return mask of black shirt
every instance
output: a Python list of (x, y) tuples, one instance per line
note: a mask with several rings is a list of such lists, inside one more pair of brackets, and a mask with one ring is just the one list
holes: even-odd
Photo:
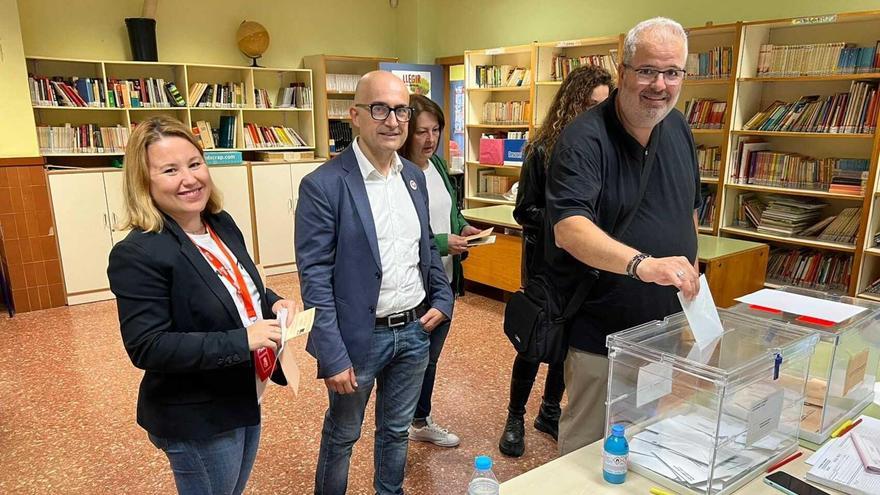
[[(623, 127), (615, 111), (616, 90), (609, 98), (592, 111), (581, 114), (565, 128), (557, 141), (548, 173), (546, 207), (549, 227), (570, 216), (584, 216), (610, 234), (637, 200), (641, 168), (651, 148), (656, 148), (656, 158), (644, 196), (627, 230), (615, 239), (653, 257), (685, 256), (692, 262), (696, 259), (697, 239), (693, 218), (694, 212), (701, 204), (699, 174), (692, 134), (680, 112), (675, 109), (655, 127), (645, 149)], [(601, 272), (586, 301), (571, 322), (570, 345), (576, 349), (599, 354), (608, 354), (604, 338), (609, 334), (681, 311), (676, 288), (641, 282), (624, 275)], [(555, 247), (551, 226), (545, 244), (550, 274), (561, 293), (570, 295), (589, 269), (564, 251)]]

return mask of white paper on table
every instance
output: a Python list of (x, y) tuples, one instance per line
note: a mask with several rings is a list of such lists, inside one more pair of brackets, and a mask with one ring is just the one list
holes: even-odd
[(749, 411), (747, 420), (748, 426), (745, 443), (747, 446), (751, 446), (761, 440), (774, 431), (778, 429), (781, 416), (784, 394), (784, 389), (779, 389), (765, 398), (754, 403)]
[(850, 436), (846, 435), (832, 445), (825, 453), (822, 459), (815, 463), (808, 472), (806, 478), (811, 481), (826, 485), (856, 495), (870, 495), (880, 493), (880, 474), (871, 473), (865, 470)]
[(656, 362), (645, 365), (639, 368), (637, 380), (636, 401), (636, 407), (640, 408), (646, 404), (650, 403), (667, 395), (672, 392), (672, 378), (673, 370), (672, 363), (664, 362)]
[(866, 308), (777, 290), (763, 289), (754, 293), (737, 298), (735, 300), (748, 304), (755, 305), (799, 315), (806, 316), (839, 323), (863, 312)]
[(705, 275), (701, 275), (699, 279), (699, 292), (695, 298), (689, 301), (684, 298), (681, 292), (677, 294), (683, 310), (685, 314), (694, 337), (698, 346), (703, 349), (709, 346), (711, 342), (723, 333), (723, 328)]

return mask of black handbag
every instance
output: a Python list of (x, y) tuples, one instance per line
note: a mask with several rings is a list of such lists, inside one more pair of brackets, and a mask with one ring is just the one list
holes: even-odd
[[(564, 297), (544, 274), (536, 274), (527, 280), (523, 289), (513, 293), (505, 308), (503, 325), (505, 333), (519, 354), (529, 361), (549, 363), (558, 363), (563, 362), (567, 353), (568, 344), (567, 323), (582, 305), (599, 276), (599, 271), (591, 267), (570, 298)], [(653, 165), (655, 147), (651, 150), (641, 171), (638, 199), (620, 223), (616, 225), (612, 232), (612, 237), (618, 237), (624, 233), (639, 207), (642, 200)]]

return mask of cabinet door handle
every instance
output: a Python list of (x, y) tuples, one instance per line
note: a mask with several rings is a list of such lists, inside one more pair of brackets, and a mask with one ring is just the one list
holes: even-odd
[(289, 211), (293, 211), (293, 200), (294, 199), (290, 198), (288, 200), (288, 207)]
[(115, 213), (111, 213), (112, 219), (112, 223), (111, 230), (115, 232), (118, 228), (118, 222), (116, 214)]
[(108, 221), (108, 216), (105, 212), (103, 215), (103, 225), (105, 228), (109, 228)]

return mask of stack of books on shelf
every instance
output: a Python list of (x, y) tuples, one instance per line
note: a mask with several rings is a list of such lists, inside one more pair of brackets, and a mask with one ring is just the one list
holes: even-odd
[(69, 78), (55, 77), (49, 78), (30, 75), (28, 79), (31, 101), (34, 106), (98, 107), (106, 107), (103, 79), (95, 78), (81, 78), (75, 77)]
[[(851, 244), (855, 243), (862, 212), (862, 207), (852, 207), (844, 209), (837, 215), (824, 220), (812, 228), (804, 232), (804, 235), (813, 235), (821, 229), (818, 239), (824, 241)], [(827, 222), (827, 227), (823, 224)]]
[(761, 45), (757, 67), (757, 77), (787, 77), (844, 74), (867, 73), (880, 71), (880, 59), (877, 52), (878, 41), (876, 46), (856, 47), (851, 43), (842, 42), (792, 45), (781, 45), (765, 44)]
[(349, 110), (353, 103), (351, 100), (327, 99), (328, 107), (328, 118), (344, 119), (350, 117)]
[(876, 128), (878, 106), (877, 82), (853, 81), (849, 93), (841, 93), (823, 98), (818, 95), (809, 95), (789, 103), (776, 100), (763, 110), (755, 114), (744, 126), (744, 130), (791, 132), (838, 133), (853, 134), (869, 134), (874, 132)]
[(353, 139), (353, 134), (352, 129), (348, 122), (342, 121), (333, 121), (329, 123), (329, 138), (330, 136), (329, 150), (335, 152), (340, 152), (349, 146)]
[(508, 125), (521, 124), (527, 124), (530, 114), (530, 103), (527, 101), (508, 101), (504, 102), (484, 102), (481, 122), (485, 124), (504, 124)]
[(684, 114), (691, 128), (698, 129), (721, 129), (727, 105), (727, 101), (721, 101), (709, 98), (698, 98), (696, 99), (688, 100), (685, 104)]
[(525, 86), (529, 86), (531, 79), (531, 70), (527, 68), (510, 65), (477, 65), (475, 68), (475, 81), (478, 88), (516, 87)]
[(772, 248), (770, 252), (768, 263), (767, 280), (771, 283), (783, 285), (789, 285), (828, 291), (846, 291), (850, 282), (853, 256), (844, 254), (828, 254), (820, 251), (809, 249)]
[(192, 131), (200, 141), (203, 149), (226, 148), (235, 148), (236, 126), (236, 116), (220, 116), (220, 123), (219, 128), (214, 129), (208, 121), (200, 120), (196, 121)]
[(609, 51), (609, 55), (589, 55), (570, 57), (564, 54), (554, 54), (551, 67), (550, 79), (554, 81), (561, 81), (565, 79), (571, 71), (579, 67), (589, 65), (602, 67), (611, 74), (615, 76), (617, 69), (617, 63), (616, 58), (617, 52), (616, 48)]
[(260, 148), (278, 148), (301, 147), (307, 147), (308, 145), (304, 139), (293, 128), (284, 126), (263, 126), (253, 123), (245, 123), (245, 128), (244, 137), (245, 147), (249, 149)]
[(866, 291), (863, 292), (875, 295), (880, 295), (880, 278), (879, 278), (875, 280), (864, 290)]
[(517, 176), (498, 174), (494, 169), (481, 169), (477, 171), (478, 178), (477, 189), (478, 195), (485, 197), (490, 197), (494, 196), (499, 197), (508, 192), (518, 180)]
[(245, 106), (245, 97), (244, 84), (239, 82), (229, 82), (225, 84), (194, 83), (190, 85), (189, 100), (191, 107), (222, 108), (240, 108)]
[(758, 232), (774, 235), (787, 236), (801, 235), (804, 230), (814, 225), (821, 215), (823, 210), (827, 205), (821, 202), (810, 199), (799, 199), (782, 196), (771, 196), (768, 200), (768, 205), (763, 211), (757, 227)]
[(120, 125), (112, 127), (101, 127), (97, 124), (88, 124), (76, 125), (66, 124), (62, 126), (37, 125), (37, 129), (39, 146), (42, 153), (52, 154), (59, 153), (123, 153), (130, 134), (127, 127)]
[(734, 225), (747, 228), (756, 228), (760, 223), (763, 212), (767, 205), (755, 194), (748, 193), (739, 195), (736, 199), (737, 209), (734, 215)]
[(286, 87), (280, 88), (277, 99), (277, 108), (283, 108), (311, 109), (313, 104), (312, 95), (312, 90), (303, 82), (295, 82)]
[(687, 59), (685, 67), (688, 79), (714, 79), (729, 78), (732, 65), (732, 48), (729, 46), (722, 47), (714, 47), (709, 52), (693, 53), (689, 53)]
[(701, 192), (702, 204), (698, 211), (698, 221), (700, 226), (712, 228), (715, 211), (715, 190), (705, 185), (701, 185)]
[(865, 194), (869, 171), (869, 160), (865, 159), (837, 159), (831, 174), (831, 183), (828, 190), (833, 193), (849, 194), (861, 196)]
[(696, 147), (697, 155), (697, 159), (699, 168), (700, 176), (705, 177), (717, 178), (719, 174), (721, 162), (721, 152), (719, 146), (708, 146), (700, 145)]
[(353, 93), (361, 76), (356, 74), (326, 74), (326, 89), (328, 93)]
[(109, 78), (108, 83), (108, 89), (109, 107), (124, 108), (158, 108), (185, 107), (185, 102), (174, 82), (166, 82), (160, 78), (121, 79)]

